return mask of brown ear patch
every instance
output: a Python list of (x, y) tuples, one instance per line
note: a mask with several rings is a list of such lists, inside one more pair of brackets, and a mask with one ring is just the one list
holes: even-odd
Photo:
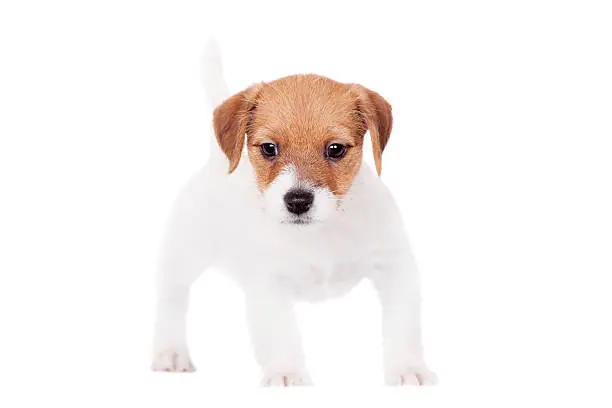
[(261, 85), (257, 84), (229, 98), (216, 108), (213, 114), (213, 121), (215, 136), (220, 147), (227, 157), (229, 161), (229, 173), (233, 172), (239, 164), (245, 140), (245, 135), (252, 115), (256, 107), (256, 101)]
[(393, 122), (391, 105), (379, 94), (360, 85), (353, 85), (353, 89), (359, 96), (357, 108), (370, 133), (376, 169), (378, 174), (381, 175), (382, 159), (382, 153), (390, 137)]

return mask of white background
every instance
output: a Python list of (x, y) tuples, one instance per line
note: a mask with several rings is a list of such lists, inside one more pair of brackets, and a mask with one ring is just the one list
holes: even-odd
[[(265, 3), (158, 1), (3, 1), (0, 6), (0, 406), (165, 406), (347, 406), (361, 402), (368, 406), (540, 406), (549, 401), (608, 407), (612, 365), (611, 302), (612, 246), (612, 16), (608, 2), (574, 1), (283, 2)], [(231, 90), (236, 92), (255, 82), (295, 73), (319, 73), (341, 81), (361, 83), (385, 96), (394, 106), (395, 128), (384, 156), (383, 178), (400, 203), (423, 277), (425, 347), (429, 363), (442, 380), (439, 388), (391, 389), (382, 387), (379, 309), (372, 289), (365, 283), (345, 298), (299, 308), (308, 362), (317, 387), (297, 390), (261, 390), (245, 327), (241, 292), (217, 271), (206, 274), (194, 287), (189, 336), (198, 374), (170, 375), (149, 373), (153, 300), (153, 269), (162, 228), (172, 199), (183, 181), (207, 160), (211, 117), (200, 78), (202, 48), (211, 33), (220, 40)]]

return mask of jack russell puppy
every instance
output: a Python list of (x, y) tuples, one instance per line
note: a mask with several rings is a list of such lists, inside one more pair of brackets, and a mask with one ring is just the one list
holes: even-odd
[[(385, 382), (390, 385), (431, 385), (437, 382), (436, 375), (425, 365), (421, 341), (419, 285), (417, 271), (398, 209), (391, 194), (380, 179), (382, 153), (389, 139), (392, 127), (391, 105), (377, 93), (357, 84), (343, 84), (318, 75), (296, 75), (254, 85), (230, 97), (222, 76), (220, 57), (215, 44), (207, 47), (204, 68), (207, 93), (214, 108), (213, 125), (217, 144), (213, 143), (209, 163), (186, 184), (175, 203), (169, 222), (160, 257), (153, 365), (155, 371), (194, 372), (186, 341), (186, 318), (190, 286), (202, 272), (213, 265), (227, 272), (244, 290), (247, 308), (247, 322), (256, 357), (263, 371), (262, 386), (309, 385), (311, 381), (306, 370), (293, 308), (297, 301), (318, 301), (345, 294), (365, 278), (372, 282), (382, 305)], [(372, 142), (376, 174), (362, 161), (362, 148), (367, 130)]]

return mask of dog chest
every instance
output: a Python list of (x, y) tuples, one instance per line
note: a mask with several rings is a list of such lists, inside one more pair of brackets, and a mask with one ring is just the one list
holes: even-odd
[(247, 285), (256, 284), (267, 281), (278, 290), (299, 300), (310, 301), (318, 301), (344, 295), (359, 283), (372, 267), (370, 258), (372, 238), (370, 233), (358, 225), (337, 225), (329, 229), (300, 230), (289, 227), (279, 229), (253, 228), (246, 229), (240, 234), (235, 234), (231, 245), (225, 247), (234, 249), (224, 257), (232, 264), (231, 270)]
[(292, 296), (299, 300), (312, 301), (319, 301), (343, 295), (347, 293), (360, 282), (365, 274), (367, 267), (363, 262), (352, 261), (346, 262), (333, 262), (325, 263), (305, 260), (301, 262), (296, 262), (275, 268), (271, 271), (270, 278), (283, 292)]

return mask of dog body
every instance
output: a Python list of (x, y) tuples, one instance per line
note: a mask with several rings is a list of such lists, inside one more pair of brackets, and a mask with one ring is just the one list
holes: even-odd
[(434, 384), (436, 377), (425, 365), (421, 343), (419, 283), (415, 263), (407, 241), (399, 212), (389, 191), (376, 174), (360, 158), (365, 129), (370, 130), (377, 169), (380, 173), (381, 154), (391, 130), (391, 108), (379, 95), (360, 86), (343, 84), (313, 74), (288, 77), (266, 84), (259, 84), (229, 98), (221, 76), (218, 56), (209, 57), (209, 94), (215, 95), (214, 129), (219, 147), (215, 146), (208, 164), (186, 184), (175, 203), (166, 234), (160, 261), (158, 297), (158, 316), (155, 336), (153, 369), (161, 371), (194, 371), (186, 344), (185, 323), (190, 286), (205, 269), (214, 266), (226, 271), (244, 290), (247, 308), (247, 319), (256, 357), (264, 372), (263, 385), (301, 385), (310, 383), (301, 348), (293, 307), (297, 301), (319, 301), (346, 294), (364, 278), (371, 280), (380, 297), (383, 313), (385, 379), (388, 384)]

